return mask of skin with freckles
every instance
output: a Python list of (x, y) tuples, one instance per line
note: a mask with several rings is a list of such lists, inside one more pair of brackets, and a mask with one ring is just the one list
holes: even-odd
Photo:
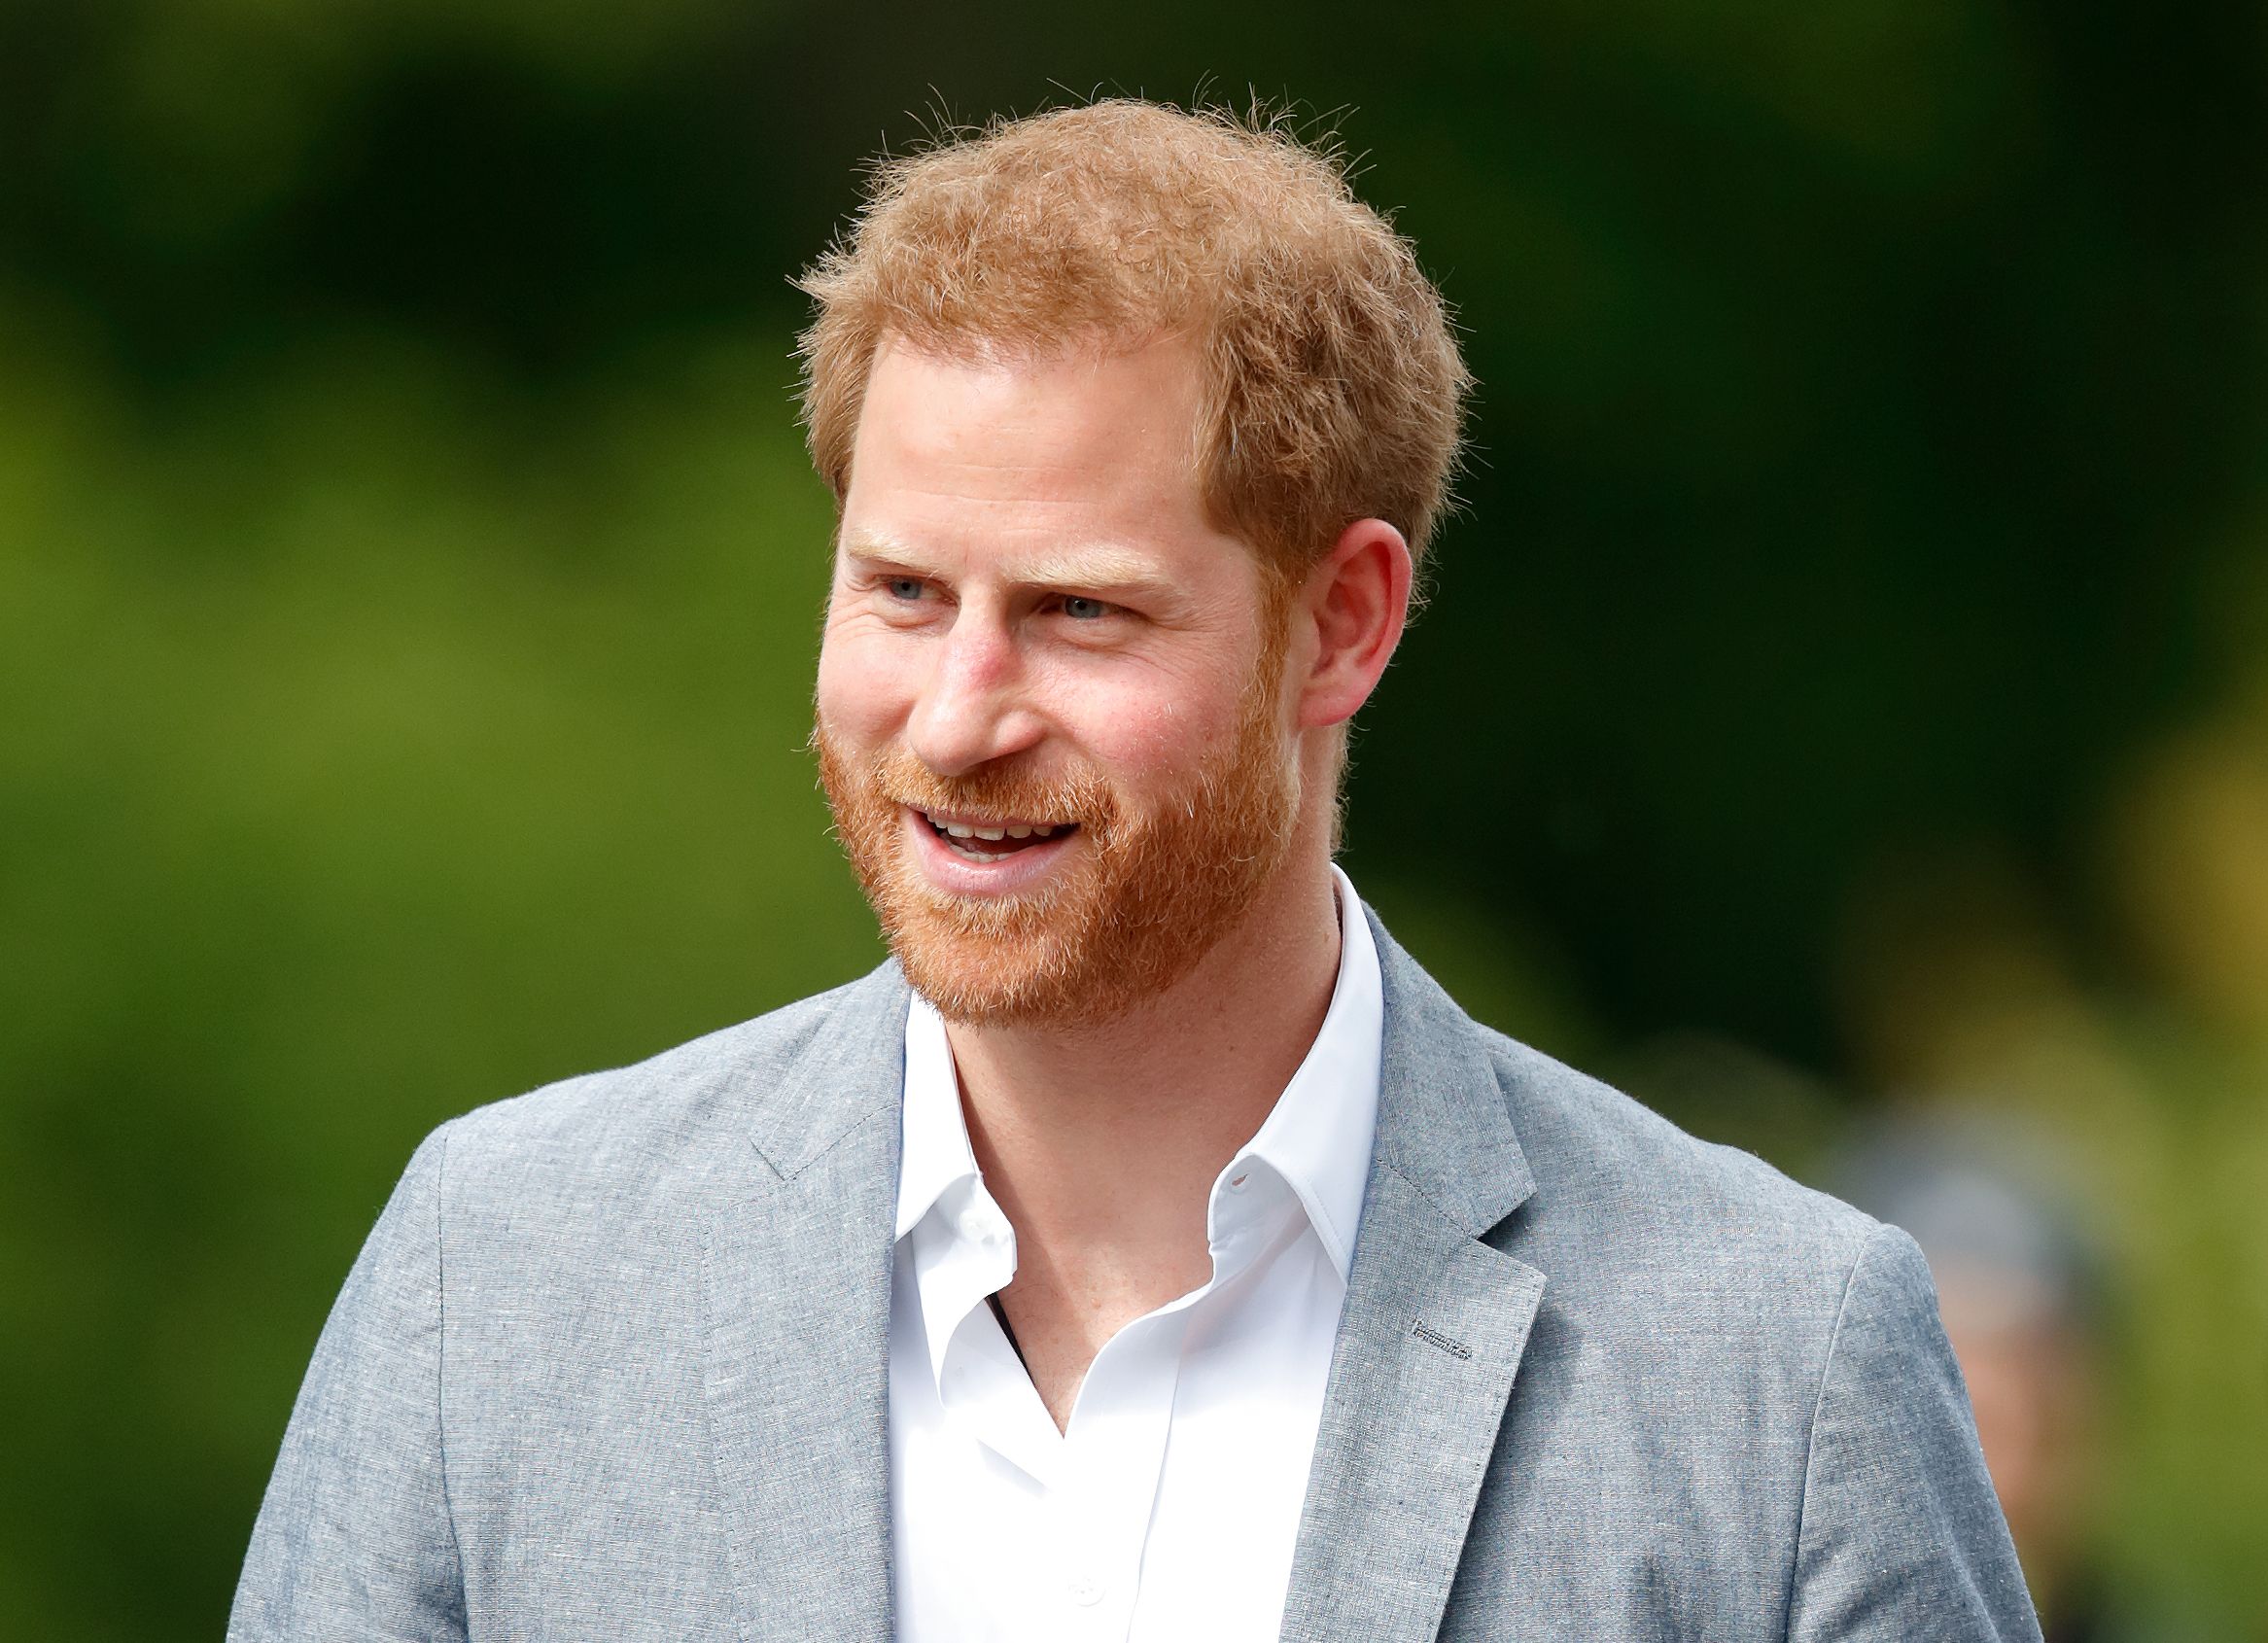
[[(1088, 1364), (1119, 1327), (1206, 1280), (1205, 1200), (1217, 1172), (1257, 1130), (1320, 1028), (1336, 977), (1339, 936), (1330, 860), (1339, 732), (1382, 674), (1407, 614), (1411, 560), (1400, 533), (1379, 519), (1354, 521), (1301, 577), (1273, 573), (1205, 517), (1197, 477), (1201, 373), (1190, 345), (1171, 338), (1032, 359), (937, 358), (886, 340), (865, 389), (820, 657), (815, 740), (839, 831), (909, 977), (945, 1014), (979, 1168), (1018, 1234), (1018, 1273), (1002, 1299), (1043, 1402), (1064, 1426)], [(934, 822), (1057, 827), (1047, 839), (946, 838)]]

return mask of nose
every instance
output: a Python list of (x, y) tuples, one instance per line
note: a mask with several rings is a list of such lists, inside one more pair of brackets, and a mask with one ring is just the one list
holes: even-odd
[(965, 607), (937, 645), (933, 664), (907, 724), (908, 747), (928, 768), (942, 776), (961, 776), (987, 763), (1026, 751), (1038, 740), (1040, 721), (1022, 702), (1022, 664), (1012, 638), (999, 624)]

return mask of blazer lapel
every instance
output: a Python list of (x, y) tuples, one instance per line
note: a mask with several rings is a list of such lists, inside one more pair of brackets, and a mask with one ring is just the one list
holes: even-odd
[(907, 991), (893, 963), (841, 993), (792, 1064), (751, 1092), (753, 1143), (726, 1172), (705, 1243), (709, 1318), (705, 1376), (718, 1484), (743, 1636), (885, 1640), (891, 1634), (888, 1411), (888, 1334)]
[(1280, 1636), (1306, 1643), (1412, 1643), (1437, 1635), (1483, 1475), (1546, 1281), (1544, 1275), (1480, 1241), (1533, 1192), (1533, 1180), (1511, 1126), (1504, 1098), (1475, 1026), (1372, 918), (1383, 978), (1384, 1031), (1378, 1136), (1300, 1528)]

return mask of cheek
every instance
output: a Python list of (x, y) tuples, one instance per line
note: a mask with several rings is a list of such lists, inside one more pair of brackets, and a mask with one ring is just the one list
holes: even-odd
[(1064, 678), (1054, 684), (1050, 717), (1060, 733), (1087, 759), (1138, 784), (1151, 777), (1171, 781), (1236, 735), (1239, 701), (1235, 692), (1194, 688), (1191, 680), (1145, 672), (1135, 678)]
[(906, 718), (913, 691), (901, 659), (883, 636), (852, 630), (838, 631), (831, 625), (820, 647), (815, 694), (818, 713), (836, 735), (869, 746), (887, 737)]

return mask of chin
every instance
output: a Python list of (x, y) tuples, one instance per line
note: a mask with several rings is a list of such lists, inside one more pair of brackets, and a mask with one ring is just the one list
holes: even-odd
[(1106, 1025), (1160, 990), (1144, 965), (1119, 962), (1111, 955), (1072, 950), (1055, 934), (1043, 932), (997, 940), (959, 932), (901, 926), (889, 929), (890, 945), (911, 985), (949, 1022), (968, 1027), (1082, 1029)]
[(1091, 897), (1067, 896), (1011, 927), (973, 931), (928, 910), (879, 906), (890, 944), (910, 983), (949, 1023), (979, 1028), (1096, 1029), (1114, 1023), (1186, 979), (1247, 917), (1265, 886), (1255, 883), (1249, 895), (1211, 907), (1212, 918), (1196, 918), (1187, 903), (1150, 902), (1139, 896), (1103, 903)]

